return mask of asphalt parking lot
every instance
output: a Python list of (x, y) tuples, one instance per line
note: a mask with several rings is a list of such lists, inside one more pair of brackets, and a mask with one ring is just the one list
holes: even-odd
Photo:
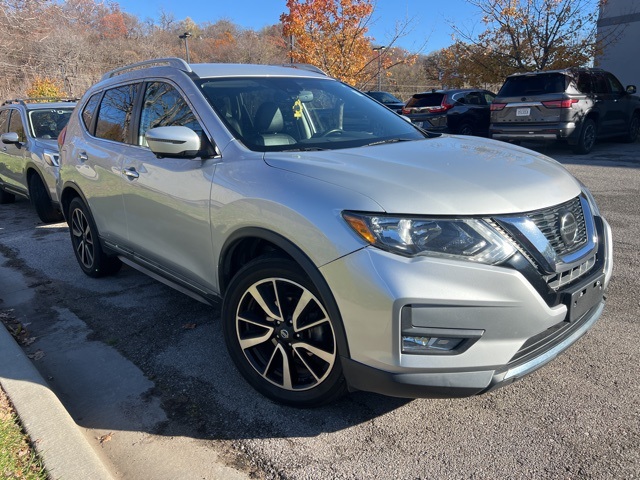
[(303, 479), (554, 478), (640, 478), (640, 278), (640, 144), (603, 143), (587, 156), (574, 156), (567, 147), (529, 145), (558, 160), (590, 188), (614, 232), (615, 269), (604, 314), (592, 330), (573, 347), (543, 369), (510, 386), (479, 397), (463, 399), (405, 400), (358, 392), (337, 403), (314, 410), (298, 410), (272, 404), (249, 387), (234, 370), (221, 338), (218, 309), (197, 302), (126, 266), (116, 277), (97, 280), (84, 276), (75, 262), (65, 224), (42, 225), (26, 200), (0, 206), (0, 312), (26, 329), (24, 349), (114, 478), (140, 479), (243, 478)]

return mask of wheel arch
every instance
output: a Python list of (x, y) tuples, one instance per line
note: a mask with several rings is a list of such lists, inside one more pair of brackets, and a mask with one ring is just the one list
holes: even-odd
[(234, 232), (226, 241), (221, 251), (218, 267), (218, 278), (221, 297), (225, 295), (226, 290), (235, 273), (247, 263), (261, 256), (268, 255), (276, 255), (293, 260), (309, 278), (316, 287), (331, 317), (336, 320), (334, 326), (336, 333), (339, 355), (349, 356), (348, 344), (341, 314), (332, 292), (324, 277), (316, 265), (302, 249), (286, 238), (274, 232), (259, 227), (248, 227)]
[(67, 214), (69, 207), (70, 203), (74, 198), (79, 197), (88, 205), (87, 199), (79, 188), (76, 184), (71, 182), (67, 182), (63, 187), (60, 197), (60, 208), (64, 217), (66, 222), (68, 223)]

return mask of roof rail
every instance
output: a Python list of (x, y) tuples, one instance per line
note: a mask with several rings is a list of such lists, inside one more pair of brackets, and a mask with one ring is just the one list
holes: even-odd
[(32, 97), (28, 98), (24, 98), (10, 99), (4, 101), (1, 105), (16, 104), (24, 105), (28, 103), (34, 103), (57, 102), (76, 102), (80, 99), (76, 98), (56, 97)]
[(141, 69), (152, 66), (170, 66), (190, 73), (192, 70), (190, 66), (182, 59), (174, 57), (169, 57), (165, 58), (161, 58), (148, 60), (128, 65), (109, 71), (102, 76), (101, 81), (127, 72)]
[(322, 70), (314, 65), (305, 63), (284, 63), (286, 64), (281, 64), (281, 66), (293, 68), (310, 71), (312, 72), (319, 73), (323, 75), (328, 76), (327, 73)]

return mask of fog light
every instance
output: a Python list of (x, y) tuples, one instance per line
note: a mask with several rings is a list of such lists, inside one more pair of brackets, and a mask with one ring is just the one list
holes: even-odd
[(425, 353), (446, 352), (451, 351), (458, 347), (466, 338), (438, 337), (410, 336), (402, 336), (402, 353), (416, 354)]

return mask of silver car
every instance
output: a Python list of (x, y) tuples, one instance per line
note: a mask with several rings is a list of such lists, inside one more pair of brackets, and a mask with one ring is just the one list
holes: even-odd
[(46, 223), (62, 221), (56, 189), (58, 174), (58, 148), (57, 137), (66, 124), (75, 106), (75, 101), (44, 98), (8, 100), (0, 108), (0, 203), (12, 203), (17, 195), (29, 198), (41, 220)]
[(189, 64), (177, 59), (157, 59), (109, 72), (82, 97), (68, 125), (61, 151), (60, 196), (79, 267), (92, 278), (117, 273), (122, 261), (206, 303), (222, 300), (221, 326), (230, 355), (244, 378), (261, 393), (279, 403), (307, 407), (331, 402), (350, 390), (363, 390), (403, 397), (469, 396), (486, 392), (527, 375), (560, 354), (591, 328), (602, 312), (612, 268), (611, 232), (588, 190), (555, 161), (537, 153), (491, 140), (426, 133), (360, 92), (313, 69), (257, 65)]

